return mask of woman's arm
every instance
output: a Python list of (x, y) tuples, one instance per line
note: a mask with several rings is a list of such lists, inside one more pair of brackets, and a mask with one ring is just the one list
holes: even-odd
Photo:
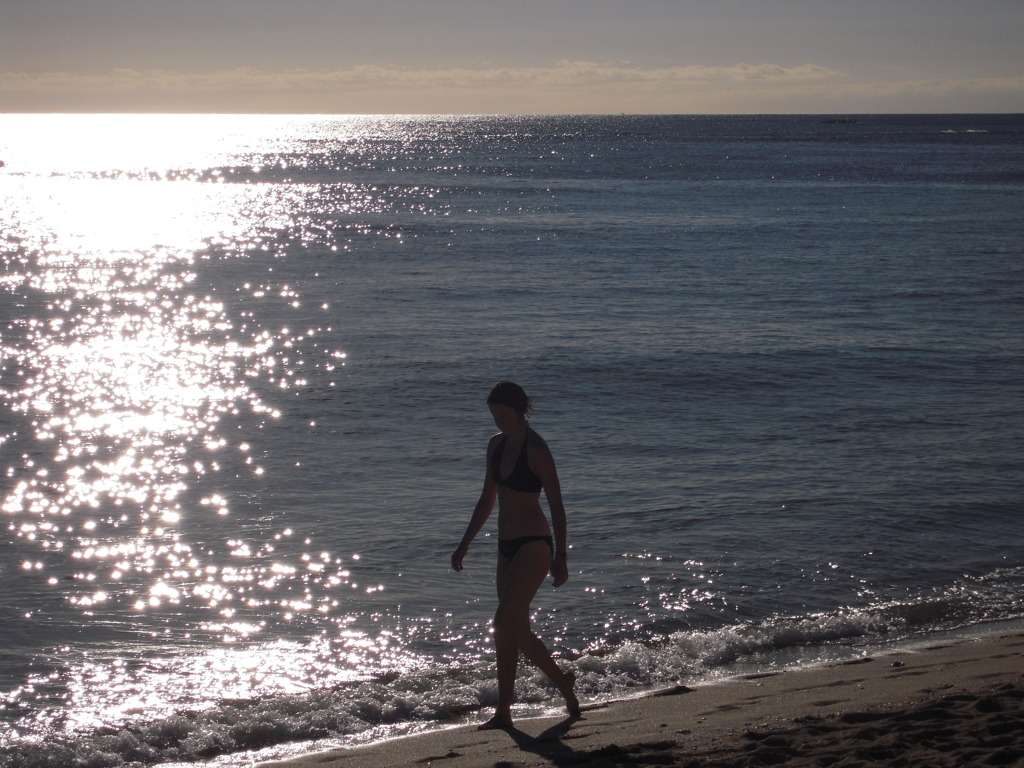
[(561, 493), (559, 480), (552, 455), (546, 444), (542, 442), (537, 448), (536, 457), (536, 472), (543, 482), (544, 491), (550, 512), (555, 544), (554, 559), (552, 565), (553, 584), (557, 588), (568, 581), (567, 552), (567, 519)]
[(454, 570), (459, 571), (463, 570), (463, 560), (468, 551), (469, 546), (488, 519), (492, 511), (497, 495), (497, 486), (490, 472), (490, 457), (494, 440), (488, 445), (484, 484), (468, 525), (461, 542), (451, 557), (451, 565)]

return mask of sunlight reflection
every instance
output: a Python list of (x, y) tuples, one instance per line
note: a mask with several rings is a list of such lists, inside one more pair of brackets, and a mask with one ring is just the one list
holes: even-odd
[(52, 115), (11, 115), (5, 120), (6, 146), (4, 157), (8, 168), (38, 174), (54, 172), (64, 174), (100, 169), (109, 177), (118, 178), (143, 172), (151, 179), (182, 178), (182, 173), (171, 174), (170, 170), (217, 168), (228, 158), (252, 148), (268, 149), (268, 137), (281, 136), (285, 141), (296, 133), (294, 127), (303, 120), (285, 116), (266, 116), (259, 119), (240, 120), (231, 115), (155, 115), (95, 114), (67, 116), (57, 121)]
[[(263, 471), (246, 440), (234, 445), (220, 430), (221, 421), (244, 411), (269, 420), (279, 415), (245, 381), (270, 381), (285, 389), (306, 382), (279, 358), (298, 338), (286, 329), (275, 332), (238, 325), (222, 300), (195, 290), (199, 255), (214, 247), (229, 256), (264, 246), (270, 234), (292, 225), (292, 213), (310, 189), (296, 184), (223, 183), (222, 173), (207, 170), (235, 161), (223, 147), (245, 147), (237, 120), (207, 120), (207, 132), (183, 131), (181, 120), (148, 118), (149, 131), (133, 130), (131, 117), (84, 116), (74, 155), (65, 143), (24, 135), (24, 144), (47, 148), (46, 157), (8, 156), (19, 172), (2, 179), (4, 237), (0, 242), (0, 287), (15, 297), (0, 332), (0, 399), (25, 427), (1, 436), (7, 477), (0, 510), (13, 517), (8, 529), (19, 539), (60, 558), (31, 565), (33, 570), (51, 571), (46, 583), (69, 587), (69, 601), (87, 613), (113, 601), (143, 613), (171, 606), (199, 608), (220, 617), (200, 626), (227, 639), (258, 633), (262, 621), (238, 618), (239, 609), (270, 610), (285, 619), (338, 606), (331, 590), (348, 580), (340, 559), (322, 561), (318, 570), (275, 554), (270, 543), (227, 541), (235, 566), (221, 565), (178, 527), (197, 525), (197, 515), (229, 515), (230, 498), (215, 491), (189, 496), (199, 481), (227, 462), (226, 451), (242, 456), (236, 466), (258, 478)], [(276, 290), (282, 300), (297, 306), (299, 294), (287, 285)], [(273, 128), (256, 122), (260, 136)]]
[[(204, 708), (231, 701), (240, 706), (273, 696), (291, 696), (309, 693), (315, 688), (328, 690), (398, 670), (407, 673), (423, 667), (423, 660), (401, 652), (387, 633), (375, 638), (348, 629), (335, 639), (318, 638), (303, 644), (285, 641), (242, 647), (228, 645), (185, 656), (154, 657), (142, 664), (120, 659), (82, 660), (69, 683), (72, 702), (70, 721), (64, 724), (67, 729), (119, 727), (133, 718), (151, 720), (169, 716), (184, 707), (193, 710), (198, 702), (205, 702)], [(235, 635), (254, 634), (260, 628), (235, 625)]]

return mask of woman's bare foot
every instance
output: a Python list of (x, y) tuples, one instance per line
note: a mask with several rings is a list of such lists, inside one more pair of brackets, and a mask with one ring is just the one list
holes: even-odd
[(492, 718), (477, 727), (478, 731), (491, 730), (506, 730), (513, 727), (511, 716), (495, 714)]
[(564, 675), (564, 682), (560, 687), (560, 691), (564, 697), (566, 702), (566, 708), (569, 715), (573, 717), (579, 717), (581, 713), (580, 705), (575, 693), (576, 675), (567, 671)]

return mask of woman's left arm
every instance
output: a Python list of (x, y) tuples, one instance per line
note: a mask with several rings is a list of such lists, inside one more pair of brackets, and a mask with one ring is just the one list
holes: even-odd
[(553, 585), (557, 588), (568, 581), (567, 550), (567, 519), (561, 493), (559, 480), (553, 457), (546, 444), (538, 446), (536, 472), (541, 479), (551, 515), (555, 547), (554, 557), (552, 567)]

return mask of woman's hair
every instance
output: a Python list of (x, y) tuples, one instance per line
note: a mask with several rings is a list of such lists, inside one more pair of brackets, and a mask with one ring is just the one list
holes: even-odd
[(532, 411), (532, 400), (518, 384), (510, 381), (501, 381), (492, 388), (486, 401), (488, 405), (502, 405), (510, 407), (523, 417), (528, 416)]

